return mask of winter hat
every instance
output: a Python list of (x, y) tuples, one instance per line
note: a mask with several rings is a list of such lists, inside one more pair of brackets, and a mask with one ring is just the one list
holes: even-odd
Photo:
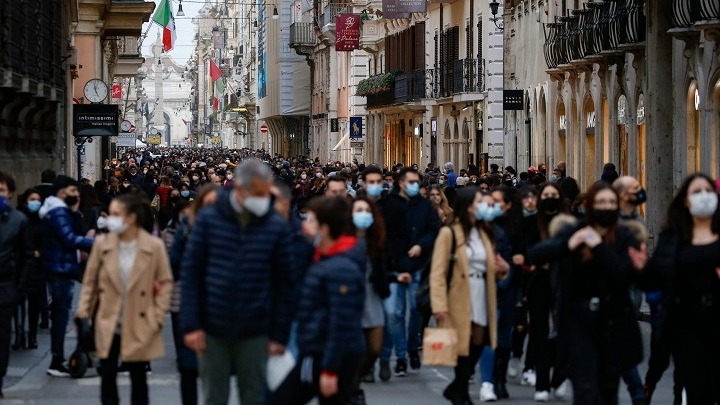
[(615, 165), (611, 163), (606, 163), (603, 169), (603, 172), (601, 176), (601, 180), (610, 184), (612, 184), (619, 176), (619, 174), (617, 173)]
[(68, 187), (72, 186), (79, 187), (80, 183), (76, 180), (70, 177), (62, 175), (58, 175), (53, 184), (53, 194), (57, 194), (57, 192)]

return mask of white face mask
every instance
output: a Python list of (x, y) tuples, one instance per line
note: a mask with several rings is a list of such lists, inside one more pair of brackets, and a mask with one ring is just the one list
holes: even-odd
[(699, 193), (695, 193), (688, 196), (690, 204), (689, 210), (692, 216), (699, 218), (711, 218), (715, 213), (718, 206), (718, 196), (716, 192), (708, 191), (704, 191)]
[(318, 172), (315, 174), (316, 178), (321, 178), (322, 176), (323, 175), (319, 172)]
[(97, 219), (97, 228), (101, 230), (107, 229), (108, 225), (107, 220), (107, 218), (102, 216)]
[(269, 210), (271, 201), (269, 197), (255, 197), (249, 196), (244, 199), (243, 206), (249, 211), (257, 217), (261, 217), (265, 215)]
[(307, 175), (306, 174), (302, 174), (301, 177), (302, 180), (306, 180), (307, 179)]
[(127, 226), (124, 222), (124, 218), (117, 216), (108, 216), (107, 219), (107, 228), (109, 232), (117, 234), (121, 234), (127, 230)]

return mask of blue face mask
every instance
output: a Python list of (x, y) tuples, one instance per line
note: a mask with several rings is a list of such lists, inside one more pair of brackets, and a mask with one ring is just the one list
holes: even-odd
[(357, 212), (353, 214), (353, 223), (356, 228), (363, 231), (368, 229), (374, 222), (373, 214), (369, 212)]
[(492, 222), (496, 218), (502, 215), (502, 212), (499, 206), (496, 205), (491, 207), (488, 203), (482, 202), (476, 206), (475, 215), (476, 219), (487, 222)]
[(383, 186), (379, 184), (375, 184), (371, 185), (367, 185), (366, 188), (367, 195), (373, 198), (377, 198), (378, 197), (382, 194), (383, 190)]
[(181, 197), (185, 198), (189, 197), (190, 193), (189, 190), (184, 190), (180, 192), (181, 196)]
[(38, 200), (34, 200), (29, 202), (28, 201), (27, 207), (29, 212), (34, 213), (38, 212), (42, 205), (42, 202)]
[(527, 217), (538, 214), (537, 213), (537, 210), (532, 210), (532, 211), (525, 208), (523, 208), (523, 216), (526, 217)]
[(408, 183), (406, 186), (405, 191), (408, 196), (412, 198), (418, 195), (420, 190), (420, 186), (417, 182), (415, 183)]
[(0, 196), (0, 212), (4, 212), (8, 210), (9, 208), (7, 201), (7, 198), (3, 196)]
[(502, 210), (500, 206), (496, 204), (497, 205), (494, 205), (492, 209), (492, 213), (493, 217), (491, 221), (498, 218), (502, 216), (503, 214)]

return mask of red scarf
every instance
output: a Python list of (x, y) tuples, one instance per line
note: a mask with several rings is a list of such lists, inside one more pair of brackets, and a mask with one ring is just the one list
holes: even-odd
[(348, 251), (354, 247), (357, 243), (357, 236), (341, 236), (337, 241), (324, 252), (318, 247), (315, 251), (314, 258), (314, 262), (318, 262), (322, 257), (327, 257), (342, 253)]

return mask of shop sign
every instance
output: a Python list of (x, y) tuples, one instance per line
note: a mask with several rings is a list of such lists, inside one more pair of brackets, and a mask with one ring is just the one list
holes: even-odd
[(587, 112), (586, 115), (586, 135), (594, 135), (595, 133), (596, 119), (596, 114), (593, 110), (593, 112)]
[(73, 104), (73, 136), (118, 136), (118, 105), (110, 104)]
[(119, 147), (135, 147), (136, 145), (136, 139), (137, 137), (135, 133), (127, 133), (123, 132), (118, 134), (118, 137), (116, 146)]
[(509, 90), (505, 89), (507, 90), (503, 90), (503, 109), (513, 111), (520, 111), (524, 110), (524, 104), (523, 100), (524, 96), (523, 94), (523, 90)]
[(351, 51), (359, 48), (360, 30), (360, 16), (357, 14), (340, 14), (336, 19), (336, 43), (335, 45), (336, 51)]
[(349, 121), (350, 127), (350, 139), (358, 139), (362, 138), (362, 117), (350, 117)]

